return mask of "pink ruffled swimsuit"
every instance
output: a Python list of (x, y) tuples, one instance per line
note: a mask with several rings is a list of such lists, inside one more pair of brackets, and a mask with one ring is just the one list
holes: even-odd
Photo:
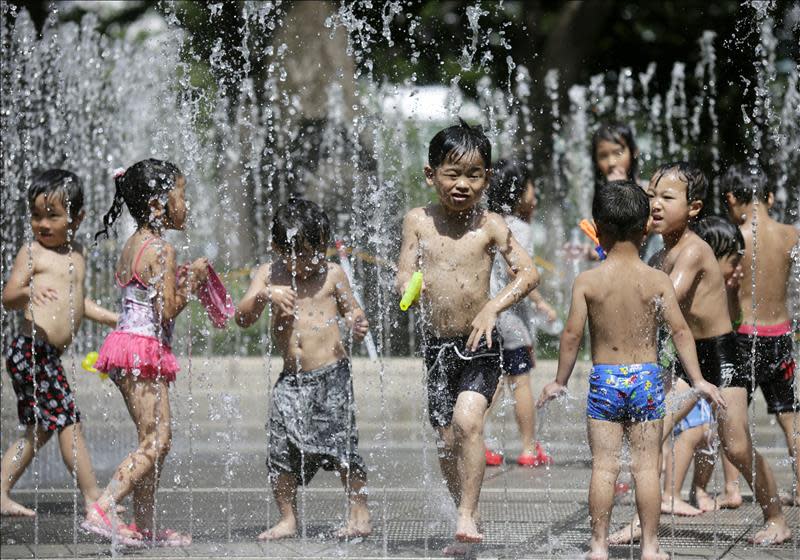
[(171, 350), (171, 342), (174, 320), (158, 323), (153, 299), (157, 296), (156, 290), (143, 282), (136, 272), (144, 249), (157, 238), (152, 238), (143, 243), (135, 259), (132, 278), (123, 285), (116, 276), (117, 282), (123, 292), (120, 317), (116, 329), (108, 335), (99, 351), (99, 355), (95, 366), (98, 370), (114, 375), (130, 373), (144, 379), (157, 379), (162, 378), (169, 382), (173, 382), (179, 369), (178, 363)]

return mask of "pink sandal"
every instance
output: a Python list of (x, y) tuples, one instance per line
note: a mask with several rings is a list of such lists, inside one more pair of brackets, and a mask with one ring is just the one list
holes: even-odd
[(121, 523), (115, 525), (109, 518), (104, 510), (95, 503), (91, 507), (99, 516), (103, 523), (102, 525), (93, 523), (89, 521), (87, 511), (87, 517), (81, 524), (81, 528), (85, 531), (98, 535), (125, 546), (138, 548), (143, 546), (142, 539), (121, 534), (119, 529), (125, 529), (130, 531), (141, 537), (140, 533), (134, 529)]
[(143, 536), (145, 544), (154, 542), (157, 547), (187, 547), (191, 545), (192, 541), (192, 536), (187, 534), (183, 534), (177, 531), (170, 529), (164, 529), (158, 532), (153, 540), (152, 532), (148, 529), (138, 530), (134, 522), (128, 526), (132, 531), (140, 532)]

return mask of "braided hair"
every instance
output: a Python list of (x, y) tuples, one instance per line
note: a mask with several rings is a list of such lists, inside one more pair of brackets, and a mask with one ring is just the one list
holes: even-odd
[(151, 158), (137, 162), (122, 172), (115, 174), (115, 193), (112, 205), (103, 218), (104, 228), (95, 235), (95, 240), (104, 235), (109, 238), (109, 229), (122, 213), (123, 206), (127, 207), (138, 227), (151, 224), (152, 217), (150, 205), (152, 200), (165, 196), (174, 188), (178, 177), (183, 175), (179, 168), (172, 163)]

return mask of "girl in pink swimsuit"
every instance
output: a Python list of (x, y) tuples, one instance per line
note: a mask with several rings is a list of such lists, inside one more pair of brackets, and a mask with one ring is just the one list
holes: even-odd
[[(154, 525), (154, 498), (163, 464), (171, 444), (169, 386), (175, 379), (179, 366), (170, 346), (174, 320), (186, 305), (190, 293), (196, 292), (207, 276), (207, 259), (198, 259), (189, 266), (177, 269), (175, 249), (161, 237), (167, 229), (182, 230), (186, 221), (185, 178), (176, 166), (168, 162), (149, 159), (137, 163), (115, 176), (116, 190), (113, 205), (104, 218), (105, 229), (96, 235), (108, 235), (108, 230), (126, 205), (138, 228), (124, 245), (116, 270), (116, 280), (122, 291), (121, 313), (116, 329), (107, 336), (100, 350), (96, 366), (98, 370), (109, 373), (122, 394), (137, 430), (139, 446), (122, 461), (100, 498), (87, 513), (83, 529), (129, 546), (142, 546), (146, 541), (160, 546), (189, 546), (192, 536), (168, 529), (156, 531)], [(114, 505), (133, 493), (134, 523), (126, 526), (116, 514)]]

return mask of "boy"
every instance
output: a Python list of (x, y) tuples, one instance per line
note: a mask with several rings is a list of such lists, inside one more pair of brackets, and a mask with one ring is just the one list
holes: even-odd
[[(738, 346), (744, 360), (749, 364), (754, 346), (753, 365), (756, 384), (761, 388), (770, 414), (774, 414), (784, 432), (790, 456), (793, 460), (796, 480), (800, 485), (800, 463), (797, 459), (797, 452), (800, 442), (794, 383), (795, 361), (793, 355), (791, 318), (786, 305), (793, 260), (798, 258), (798, 232), (796, 228), (778, 222), (769, 216), (769, 211), (774, 201), (774, 195), (761, 171), (754, 175), (742, 168), (732, 167), (721, 177), (721, 185), (731, 218), (740, 228), (744, 236), (746, 249), (741, 263), (743, 274), (738, 293), (742, 319), (737, 331)], [(785, 500), (788, 504), (800, 506), (800, 496), (796, 495)], [(753, 265), (755, 265), (755, 297), (753, 293)], [(749, 366), (745, 374), (750, 375)]]
[[(436, 190), (439, 202), (409, 211), (404, 219), (396, 287), (402, 294), (414, 270), (422, 270), (425, 320), (430, 331), (424, 335), (430, 422), (439, 436), (439, 461), (445, 481), (458, 510), (455, 537), (459, 542), (482, 542), (483, 536), (477, 529), (476, 514), (485, 465), (483, 437), (483, 417), (497, 386), (501, 372), (500, 343), (495, 327), (499, 313), (525, 297), (538, 284), (538, 276), (530, 257), (512, 236), (502, 217), (481, 208), (479, 204), (491, 173), (491, 145), (481, 129), (462, 122), (435, 134), (429, 146), (428, 163), (424, 170), (427, 183)], [(514, 279), (491, 300), (489, 296), (490, 271), (496, 251), (504, 257)]]
[[(752, 539), (755, 544), (780, 543), (789, 538), (790, 532), (783, 515), (771, 469), (758, 452), (753, 451), (747, 416), (748, 389), (750, 380), (740, 363), (729, 311), (723, 274), (711, 248), (689, 229), (689, 224), (701, 211), (706, 194), (707, 182), (702, 172), (685, 162), (663, 164), (655, 172), (648, 187), (653, 231), (662, 235), (666, 248), (653, 257), (654, 265), (670, 275), (682, 310), (694, 337), (703, 377), (720, 387), (728, 406), (724, 414), (718, 414), (718, 430), (725, 455), (744, 477), (753, 490), (765, 520), (765, 525)], [(678, 379), (674, 388), (675, 400), (681, 404), (674, 415), (670, 414), (665, 429), (668, 434), (674, 422), (679, 421), (694, 404), (695, 399), (686, 394), (686, 372), (678, 364), (676, 371)], [(756, 479), (751, 476), (755, 467)]]
[(82, 185), (78, 177), (69, 171), (54, 169), (42, 173), (34, 179), (28, 191), (28, 197), (34, 241), (20, 248), (2, 295), (2, 304), (6, 310), (24, 310), (21, 333), (10, 340), (5, 354), (7, 367), (17, 399), (19, 423), (26, 426), (24, 435), (12, 443), (2, 458), (0, 469), (0, 513), (4, 516), (34, 516), (35, 512), (11, 499), (9, 493), (40, 448), (57, 432), (62, 457), (68, 470), (75, 475), (87, 507), (101, 495), (80, 424), (80, 415), (59, 358), (69, 346), (84, 317), (114, 327), (118, 315), (99, 306), (84, 296), (85, 260), (83, 247), (75, 241), (75, 235), (84, 217)]
[(269, 476), (281, 517), (277, 524), (259, 535), (258, 540), (272, 540), (295, 536), (297, 527), (296, 496), (298, 484), (307, 485), (319, 469), (338, 471), (350, 501), (350, 513), (347, 524), (336, 533), (341, 538), (367, 536), (371, 530), (367, 499), (367, 476), (364, 462), (359, 453), (349, 358), (340, 334), (339, 319), (343, 318), (352, 331), (354, 341), (360, 341), (367, 334), (368, 324), (363, 311), (354, 299), (348, 280), (341, 267), (324, 259), (331, 232), (328, 218), (318, 205), (304, 199), (291, 199), (277, 210), (272, 227), (273, 248), (278, 260), (258, 269), (236, 312), (236, 323), (246, 328), (258, 319), (267, 304), (271, 304), (272, 334), (284, 361), (283, 369), (273, 389), (269, 425)]
[(623, 434), (627, 434), (632, 454), (631, 472), (636, 483), (636, 501), (642, 529), (642, 559), (665, 559), (669, 556), (660, 552), (657, 536), (661, 501), (659, 480), (663, 417), (665, 413), (664, 391), (657, 359), (656, 333), (660, 318), (669, 325), (677, 352), (697, 391), (724, 406), (724, 402), (717, 388), (702, 378), (689, 329), (681, 313), (672, 284), (666, 275), (647, 266), (639, 259), (639, 248), (644, 238), (649, 212), (647, 196), (633, 181), (615, 181), (596, 190), (592, 209), (601, 245), (608, 256), (598, 267), (580, 274), (575, 280), (570, 311), (561, 340), (556, 380), (545, 386), (537, 404), (541, 406), (564, 391), (574, 367), (587, 318), (589, 322), (593, 366), (590, 376), (587, 418), (592, 465), (589, 499), (592, 533), (588, 558), (608, 558), (608, 526), (614, 499), (614, 488), (619, 471)]

